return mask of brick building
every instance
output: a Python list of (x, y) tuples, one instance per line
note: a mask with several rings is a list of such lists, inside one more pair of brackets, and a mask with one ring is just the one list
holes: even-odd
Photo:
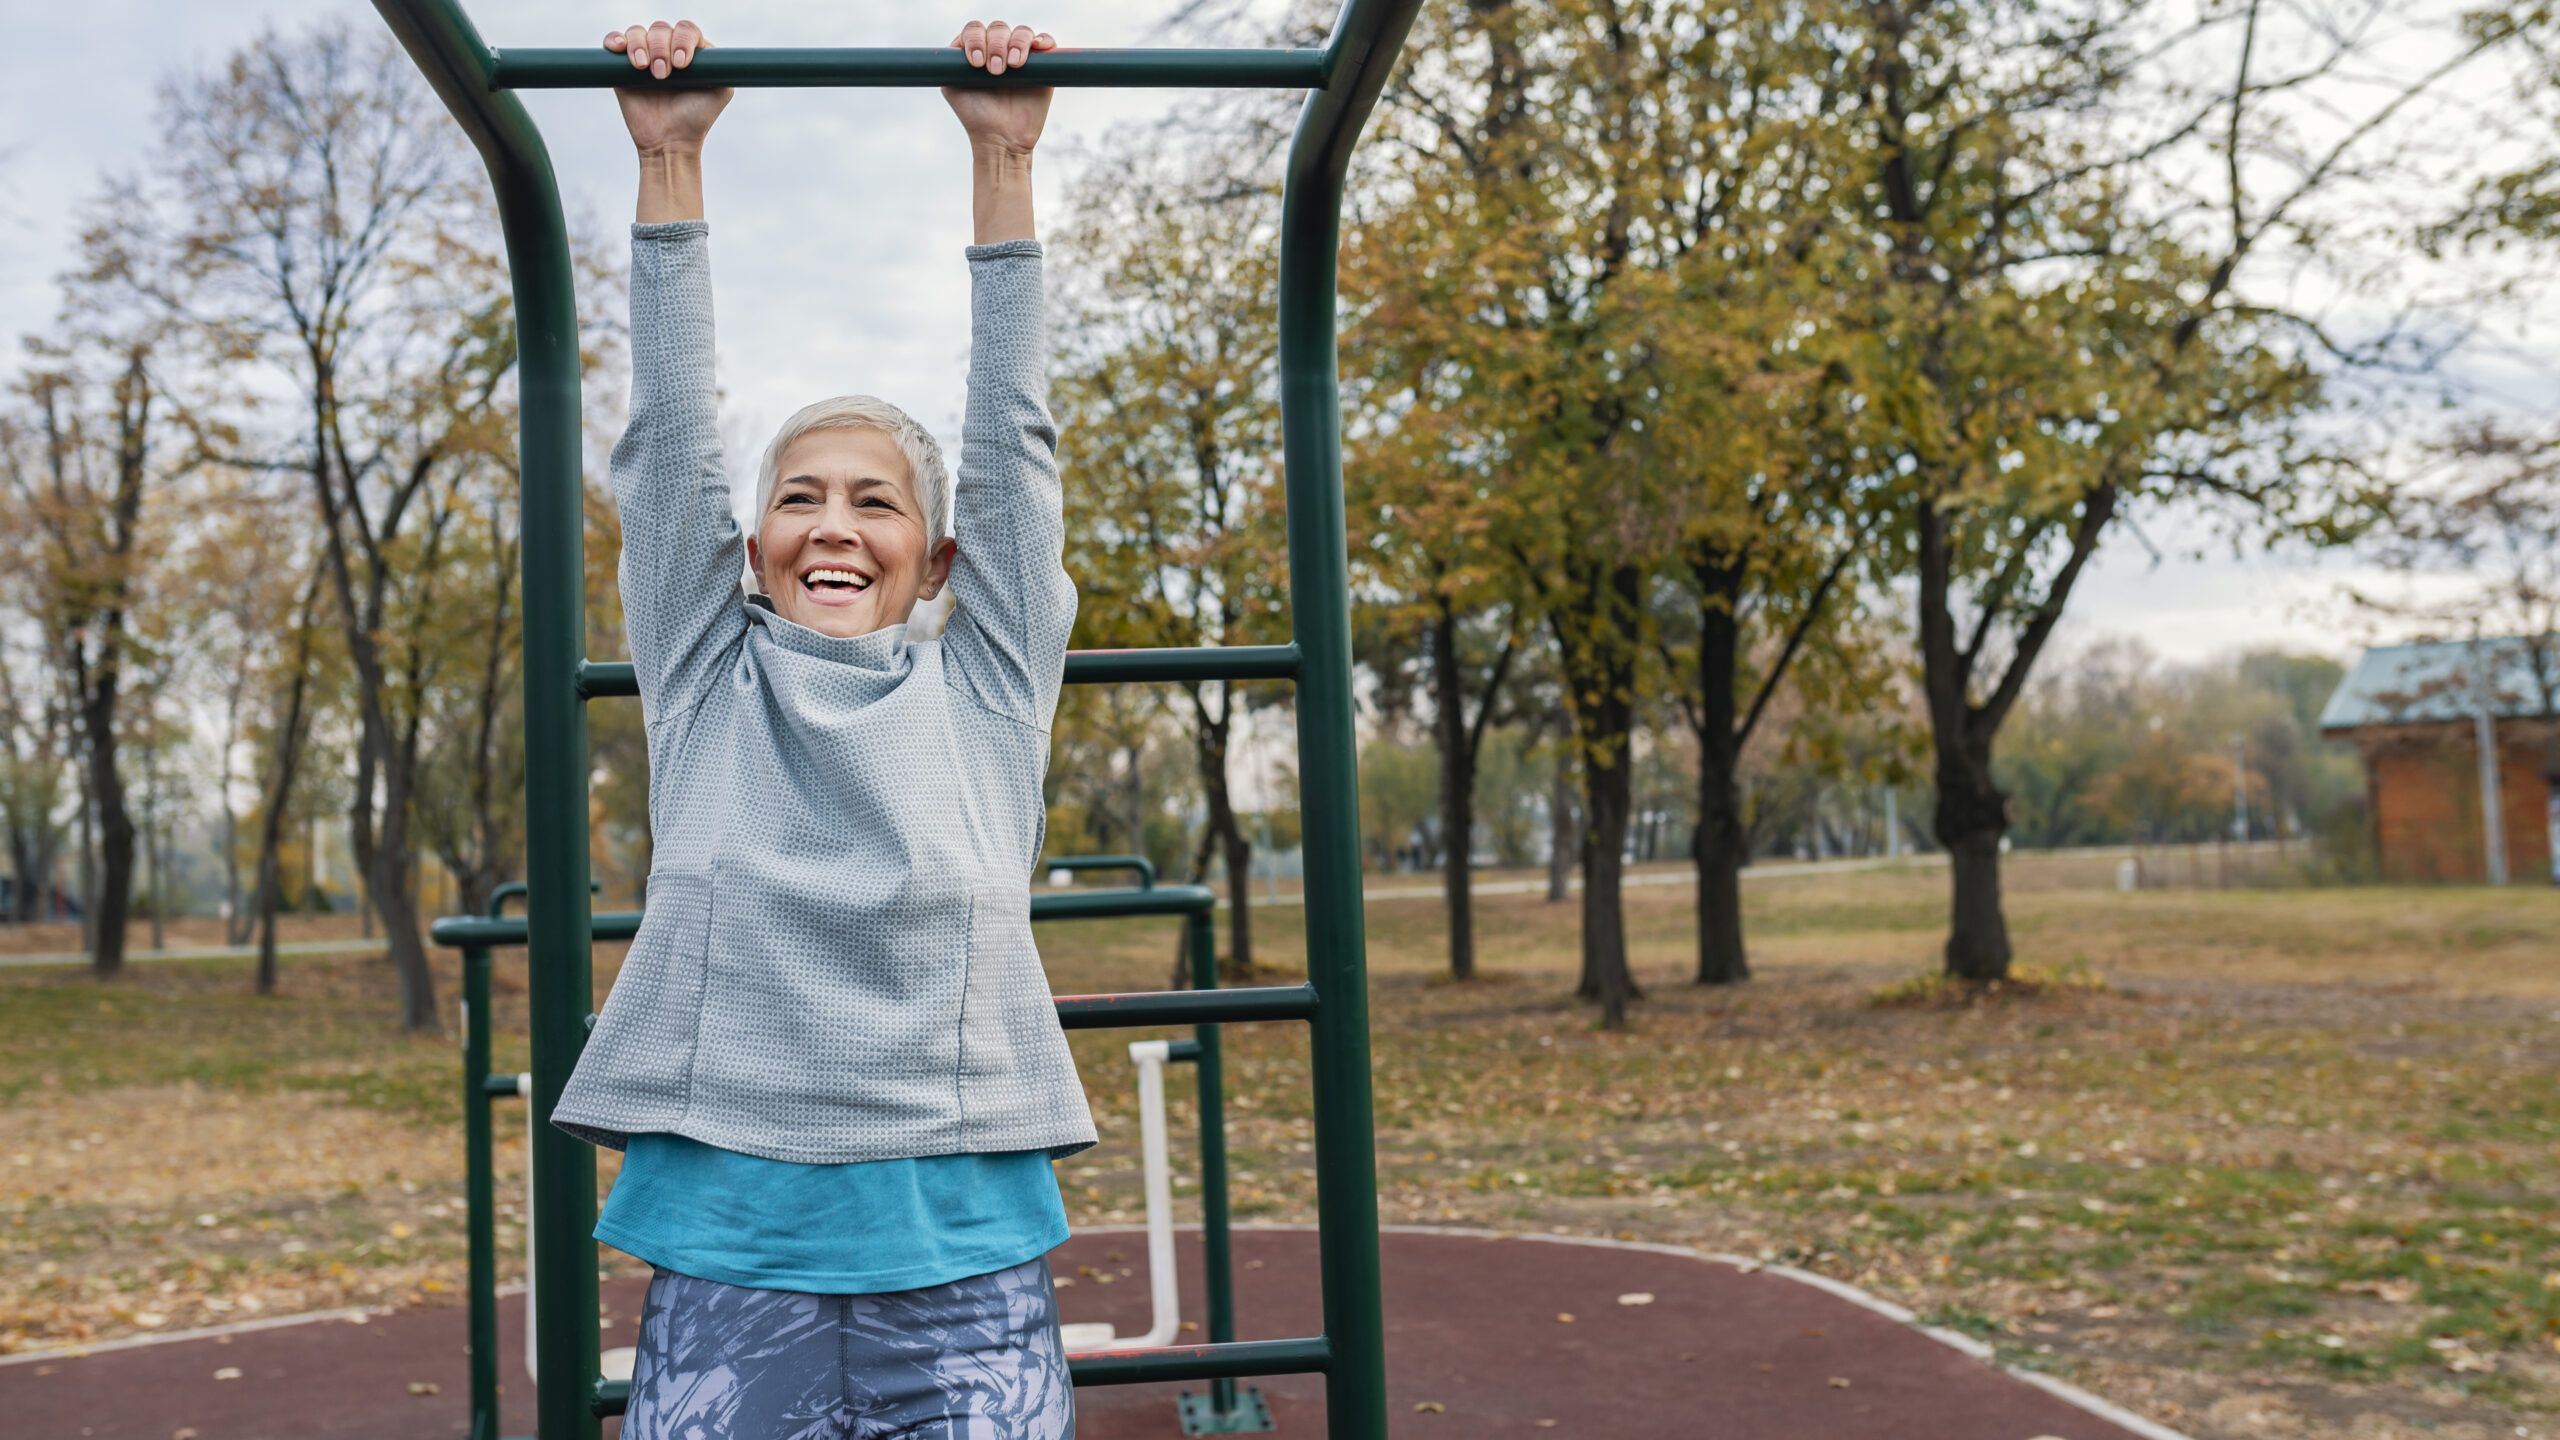
[(2554, 686), (2560, 686), (2560, 636), (2376, 647), (2362, 656), (2322, 711), (2322, 733), (2355, 743), (2365, 763), (2370, 821), (2381, 873), (2390, 880), (2479, 882), (2487, 877), (2480, 750), (2485, 709), (2497, 756), (2499, 818), (2510, 881), (2525, 883), (2560, 882), (2560, 785), (2554, 781)]

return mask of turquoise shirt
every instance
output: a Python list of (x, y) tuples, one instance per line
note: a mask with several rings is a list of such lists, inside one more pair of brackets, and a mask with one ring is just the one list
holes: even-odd
[(869, 1294), (924, 1288), (1012, 1267), (1047, 1253), (1070, 1234), (1054, 1172), (1045, 1150), (831, 1164), (798, 1163), (736, 1153), (670, 1133), (632, 1134), (623, 1165), (596, 1225), (594, 1238), (661, 1268), (734, 1285), (825, 1294)]

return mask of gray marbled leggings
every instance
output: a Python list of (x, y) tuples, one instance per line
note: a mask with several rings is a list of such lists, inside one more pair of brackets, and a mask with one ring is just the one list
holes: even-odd
[(1074, 1407), (1046, 1258), (927, 1289), (872, 1295), (825, 1295), (745, 1288), (658, 1269), (646, 1292), (623, 1440), (1074, 1440)]

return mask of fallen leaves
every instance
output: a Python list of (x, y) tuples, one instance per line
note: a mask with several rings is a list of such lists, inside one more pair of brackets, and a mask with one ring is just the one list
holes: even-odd
[(1651, 1292), (1630, 1292), (1618, 1296), (1616, 1303), (1622, 1306), (1641, 1306), (1653, 1304), (1656, 1298)]

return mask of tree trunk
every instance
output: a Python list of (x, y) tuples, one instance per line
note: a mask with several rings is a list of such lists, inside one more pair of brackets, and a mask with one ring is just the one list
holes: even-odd
[(296, 665), (288, 691), (285, 714), (279, 731), (260, 832), (256, 885), (258, 953), (256, 994), (273, 995), (278, 987), (276, 935), (280, 885), (280, 846), (307, 725), (305, 711), (309, 677), (310, 619), (307, 598), (303, 624), (298, 634)]
[(1700, 794), (1701, 820), (1696, 832), (1695, 861), (1698, 879), (1699, 956), (1695, 982), (1702, 985), (1735, 984), (1750, 978), (1743, 928), (1739, 876), (1746, 849), (1746, 834), (1741, 822), (1740, 801), (1729, 754), (1716, 757), (1713, 745), (1703, 749), (1712, 760), (1701, 765)]
[(1945, 974), (1981, 983), (2006, 978), (2013, 957), (2000, 895), (2000, 842), (2007, 828), (2006, 799), (1991, 778), (1987, 743), (1976, 754), (1958, 738), (1941, 734), (1936, 740), (1938, 796), (1933, 833), (1949, 852), (1952, 874), (1951, 930), (1945, 949)]
[(1627, 1002), (1642, 997), (1629, 968), (1622, 903), (1623, 857), (1632, 810), (1636, 681), (1644, 576), (1638, 566), (1614, 561), (1590, 566), (1576, 578), (1578, 606), (1550, 611), (1583, 780), (1582, 853), (1583, 868), (1582, 967), (1576, 995), (1601, 1003), (1604, 1029), (1624, 1028)]
[(1208, 808), (1207, 823), (1194, 859), (1197, 883), (1207, 883), (1209, 858), (1214, 854), (1224, 859), (1231, 902), (1229, 947), (1220, 960), (1220, 975), (1226, 979), (1248, 980), (1253, 973), (1249, 898), (1251, 843), (1242, 834), (1233, 809), (1227, 777), (1227, 723), (1204, 724), (1195, 735), (1195, 754)]
[(1472, 791), (1476, 754), (1470, 743), (1457, 644), (1457, 618), (1444, 598), (1437, 623), (1431, 626), (1432, 687), (1435, 707), (1434, 728), (1440, 763), (1442, 865), (1449, 940), (1449, 973), (1454, 980), (1465, 981), (1475, 976), (1470, 859), (1473, 818)]
[(1583, 967), (1577, 991), (1579, 998), (1596, 1000), (1601, 1004), (1603, 1028), (1615, 1030), (1625, 1026), (1627, 1003), (1642, 997), (1629, 968), (1622, 903), (1623, 851), (1631, 810), (1631, 765), (1624, 745), (1605, 762), (1587, 762), (1584, 768), (1586, 816), (1582, 845), (1584, 885), (1581, 910)]
[(159, 782), (155, 757), (145, 762), (146, 789), (144, 842), (148, 871), (152, 947), (155, 951), (167, 949), (165, 926), (166, 911), (165, 896), (166, 879), (163, 829), (159, 808)]
[(388, 952), (400, 978), (403, 1028), (414, 1033), (440, 1033), (441, 1025), (434, 997), (434, 976), (427, 957), (418, 906), (409, 830), (412, 809), (411, 780), (416, 773), (417, 728), (414, 722), (384, 757), (385, 793), (378, 821), (375, 861), (371, 879), (374, 907), (384, 926)]
[(97, 818), (99, 859), (98, 882), (91, 906), (91, 966), (93, 975), (107, 979), (120, 973), (124, 961), (134, 873), (137, 830), (126, 801), (126, 792), (118, 770), (117, 675), (111, 666), (87, 681), (83, 715), (88, 751), (88, 787)]
[(231, 783), (234, 778), (234, 756), (239, 743), (243, 682), (236, 677), (227, 688), (221, 764), (217, 789), (219, 800), (226, 901), (225, 942), (232, 947), (246, 944), (251, 935), (251, 919), (243, 888), (238, 852), (240, 819), (231, 802)]
[[(98, 852), (96, 838), (96, 808), (85, 769), (82, 773), (80, 788), (81, 801), (78, 812), (78, 836), (79, 854), (77, 877), (83, 949), (95, 956), (97, 933)], [(82, 764), (87, 764), (84, 745)]]
[(1550, 798), (1551, 831), (1548, 864), (1547, 903), (1560, 903), (1568, 897), (1570, 874), (1578, 849), (1574, 836), (1574, 786), (1570, 747), (1569, 743), (1558, 748)]

